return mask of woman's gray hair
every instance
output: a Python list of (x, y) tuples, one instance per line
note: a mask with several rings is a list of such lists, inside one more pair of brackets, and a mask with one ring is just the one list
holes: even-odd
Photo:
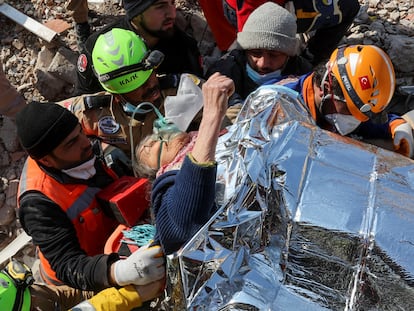
[(134, 172), (137, 177), (142, 177), (147, 178), (150, 180), (154, 180), (156, 176), (156, 174), (158, 170), (152, 168), (143, 162), (138, 151), (139, 151), (144, 144), (150, 139), (151, 135), (149, 135), (142, 139), (141, 141), (137, 146), (135, 149), (135, 160), (133, 164), (133, 166)]

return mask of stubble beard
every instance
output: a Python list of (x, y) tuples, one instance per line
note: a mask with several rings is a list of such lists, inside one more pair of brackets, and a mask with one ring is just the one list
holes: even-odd
[(164, 30), (161, 29), (157, 30), (153, 30), (149, 29), (143, 21), (140, 21), (140, 27), (146, 32), (150, 35), (157, 38), (162, 39), (167, 39), (172, 38), (175, 32), (175, 27), (172, 27), (168, 29)]

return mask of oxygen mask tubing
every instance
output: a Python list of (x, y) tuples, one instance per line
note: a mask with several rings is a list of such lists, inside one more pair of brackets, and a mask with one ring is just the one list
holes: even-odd
[[(155, 107), (152, 103), (148, 102), (142, 102), (134, 108), (132, 112), (131, 121), (129, 125), (130, 142), (131, 154), (131, 159), (132, 163), (135, 163), (134, 154), (134, 143), (132, 129), (133, 129), (132, 125), (132, 121), (134, 118), (136, 113), (148, 113), (152, 109), (157, 116), (157, 120), (154, 120), (153, 127), (153, 140), (160, 140), (162, 143), (167, 142), (177, 135), (181, 133), (178, 127), (173, 123), (167, 120), (161, 113), (158, 108)], [(151, 109), (144, 109), (143, 106), (149, 106)], [(131, 104), (127, 105), (131, 108)]]

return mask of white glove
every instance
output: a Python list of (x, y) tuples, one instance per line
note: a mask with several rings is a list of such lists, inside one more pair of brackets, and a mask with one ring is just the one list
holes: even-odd
[(118, 261), (114, 263), (114, 279), (118, 285), (123, 286), (130, 284), (139, 285), (143, 285), (162, 279), (165, 275), (165, 259), (160, 246), (156, 245), (150, 247), (144, 246), (133, 253), (126, 259)]
[(414, 143), (413, 134), (411, 126), (407, 123), (403, 123), (403, 124), (397, 126), (394, 131), (394, 138), (393, 142), (394, 146), (394, 150), (399, 153), (408, 157), (412, 158), (414, 154)]

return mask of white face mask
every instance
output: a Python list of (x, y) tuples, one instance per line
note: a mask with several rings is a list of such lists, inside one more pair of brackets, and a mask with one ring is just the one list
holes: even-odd
[(332, 125), (335, 127), (339, 134), (343, 135), (343, 136), (347, 135), (352, 132), (359, 126), (361, 122), (351, 115), (347, 115), (335, 113), (336, 114), (329, 114), (325, 115), (325, 119)]
[(96, 157), (95, 155), (93, 158), (75, 167), (65, 170), (61, 171), (72, 177), (77, 179), (81, 179), (86, 180), (92, 177), (96, 174), (96, 170), (94, 166), (94, 165)]

